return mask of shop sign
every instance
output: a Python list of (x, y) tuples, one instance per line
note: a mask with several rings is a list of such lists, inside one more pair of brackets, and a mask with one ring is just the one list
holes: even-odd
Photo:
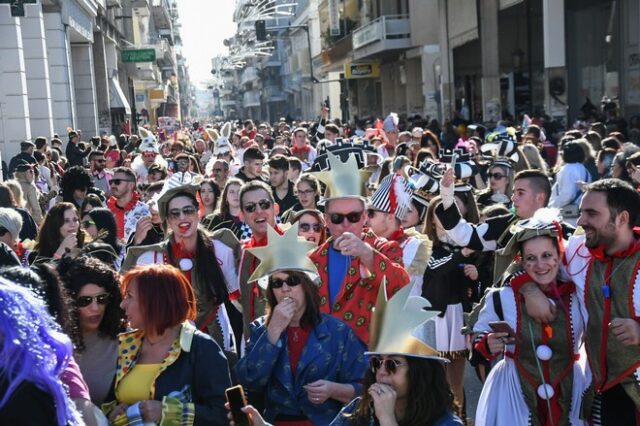
[(376, 78), (380, 76), (380, 71), (378, 63), (361, 63), (355, 64), (351, 63), (345, 65), (345, 79), (371, 78)]

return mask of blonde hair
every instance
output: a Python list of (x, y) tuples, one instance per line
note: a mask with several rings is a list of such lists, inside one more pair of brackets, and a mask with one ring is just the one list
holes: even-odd
[(23, 192), (21, 186), (19, 182), (13, 179), (4, 182), (9, 188), (13, 194), (18, 208), (19, 207), (24, 208), (26, 205), (26, 201), (24, 198)]

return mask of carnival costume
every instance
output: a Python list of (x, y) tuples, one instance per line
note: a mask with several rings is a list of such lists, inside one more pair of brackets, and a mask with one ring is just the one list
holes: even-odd
[[(590, 382), (590, 373), (585, 368), (586, 360), (580, 354), (584, 336), (585, 325), (574, 283), (558, 281), (550, 284), (546, 294), (556, 305), (558, 314), (552, 323), (538, 323), (529, 316), (523, 300), (512, 287), (494, 288), (486, 296), (473, 331), (479, 333), (474, 347), (489, 360), (496, 358), (488, 351), (487, 336), (491, 332), (490, 322), (505, 321), (515, 331), (516, 341), (505, 345), (504, 358), (494, 366), (487, 378), (480, 396), (476, 418), (476, 425), (507, 426), (552, 425), (582, 425), (587, 424), (581, 418), (582, 395)], [(563, 254), (562, 230), (558, 221), (550, 221), (539, 211), (534, 218), (518, 222), (514, 230), (514, 235), (497, 255), (514, 259), (523, 242), (543, 235), (558, 241), (560, 258)], [(521, 272), (512, 281), (532, 281), (528, 274)]]

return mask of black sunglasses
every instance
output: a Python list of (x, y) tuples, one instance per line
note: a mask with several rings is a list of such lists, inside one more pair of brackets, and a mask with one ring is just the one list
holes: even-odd
[(245, 204), (243, 210), (244, 210), (249, 213), (254, 213), (256, 210), (258, 206), (259, 206), (261, 210), (267, 210), (271, 208), (273, 203), (269, 200), (264, 199), (259, 201), (257, 202), (259, 203), (249, 203)]
[(311, 224), (309, 223), (304, 223), (300, 222), (299, 225), (299, 230), (303, 232), (309, 232), (312, 228), (314, 232), (321, 232), (322, 228), (322, 226), (318, 223)]
[(114, 185), (118, 186), (119, 185), (123, 182), (134, 182), (133, 180), (127, 179), (111, 179), (109, 183), (110, 185)]
[(272, 288), (277, 289), (282, 288), (285, 283), (289, 287), (293, 287), (298, 285), (302, 282), (296, 278), (292, 277), (288, 277), (288, 278), (284, 280), (282, 279), (278, 279), (274, 278), (269, 280), (269, 286)]
[(395, 359), (388, 359), (384, 360), (379, 357), (371, 357), (370, 360), (371, 371), (374, 373), (378, 370), (384, 365), (386, 371), (390, 374), (394, 374), (397, 370), (397, 368), (408, 364), (402, 362)]
[(342, 224), (346, 218), (350, 223), (356, 223), (360, 221), (362, 217), (363, 211), (357, 212), (352, 212), (345, 214), (335, 213), (331, 213), (329, 216), (331, 222), (336, 225)]
[(94, 300), (100, 305), (106, 305), (110, 298), (110, 294), (105, 293), (94, 296), (81, 296), (76, 299), (76, 305), (81, 308), (89, 306)]
[(186, 206), (181, 209), (172, 209), (168, 211), (168, 214), (169, 218), (174, 219), (179, 219), (182, 213), (185, 217), (189, 217), (195, 215), (197, 211), (196, 207), (192, 206)]
[(499, 173), (489, 173), (486, 175), (490, 178), (495, 178), (496, 180), (500, 180), (506, 177), (506, 175)]

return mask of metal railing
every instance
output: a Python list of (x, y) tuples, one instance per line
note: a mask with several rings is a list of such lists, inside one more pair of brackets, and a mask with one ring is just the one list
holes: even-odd
[(410, 38), (411, 34), (410, 27), (410, 20), (408, 15), (384, 15), (355, 30), (352, 36), (352, 41), (354, 50), (375, 42), (391, 39), (397, 39)]
[(247, 67), (242, 73), (241, 79), (240, 81), (241, 85), (243, 85), (256, 80), (259, 78), (258, 70), (254, 67)]

